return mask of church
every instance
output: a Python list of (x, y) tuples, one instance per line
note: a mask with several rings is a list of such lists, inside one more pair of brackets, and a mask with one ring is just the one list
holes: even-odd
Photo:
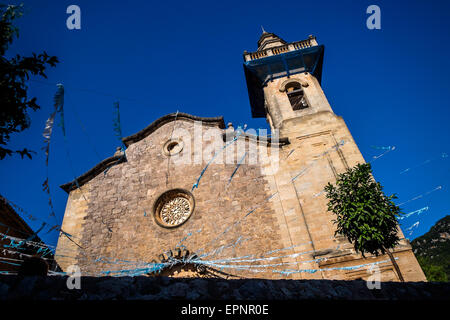
[[(313, 35), (302, 41), (288, 42), (276, 35), (264, 31), (257, 43), (257, 51), (243, 53), (243, 68), (248, 90), (252, 117), (266, 118), (272, 131), (268, 136), (225, 123), (222, 117), (206, 118), (179, 112), (169, 114), (155, 120), (137, 133), (122, 139), (124, 147), (76, 179), (61, 186), (68, 194), (66, 209), (55, 256), (59, 266), (65, 271), (71, 266), (79, 266), (83, 275), (107, 276), (136, 275), (164, 275), (176, 277), (202, 277), (287, 279), (338, 279), (342, 280), (369, 279), (376, 270), (382, 281), (400, 281), (387, 255), (362, 257), (344, 237), (335, 236), (334, 215), (327, 210), (327, 201), (323, 189), (328, 182), (335, 183), (338, 174), (365, 161), (343, 119), (334, 113), (321, 87), (324, 48)], [(393, 252), (405, 281), (427, 281), (408, 243), (399, 227), (400, 242)]]

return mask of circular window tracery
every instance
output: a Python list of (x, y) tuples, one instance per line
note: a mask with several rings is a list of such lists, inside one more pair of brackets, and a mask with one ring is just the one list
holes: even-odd
[(187, 221), (192, 214), (195, 206), (195, 202), (191, 193), (182, 189), (173, 189), (164, 193), (156, 200), (154, 208), (154, 214), (156, 222), (161, 226), (167, 228), (172, 228), (180, 226)]

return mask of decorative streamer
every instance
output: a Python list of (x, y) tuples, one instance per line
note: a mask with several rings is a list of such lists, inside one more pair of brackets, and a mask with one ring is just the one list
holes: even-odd
[(425, 193), (415, 197), (409, 200), (399, 204), (396, 206), (400, 206), (403, 205), (412, 201), (414, 201), (423, 197), (424, 196), (425, 196), (435, 191), (442, 189), (442, 186), (440, 186), (436, 187), (436, 188)]
[[(148, 263), (137, 261), (133, 261), (114, 259), (102, 257), (96, 257), (94, 262), (98, 262), (107, 263), (113, 265), (123, 265), (127, 267), (114, 270), (103, 271), (98, 274), (92, 274), (92, 276), (102, 276), (106, 275), (115, 276), (135, 276), (152, 273), (158, 273), (165, 268), (180, 264), (192, 263), (194, 264), (220, 268), (220, 269), (229, 268), (237, 270), (247, 270), (251, 272), (267, 272), (270, 268), (274, 268), (280, 266), (292, 264), (302, 264), (326, 260), (326, 258), (322, 258), (306, 261), (284, 262), (261, 265), (244, 265), (235, 263), (250, 263), (262, 261), (271, 261), (291, 257), (296, 257), (313, 252), (309, 251), (280, 256), (264, 257), (265, 254), (257, 258), (251, 259), (253, 255), (241, 257), (236, 257), (227, 259), (211, 260), (206, 261), (191, 258), (183, 259), (170, 258), (168, 262), (162, 263)], [(11, 247), (18, 248), (24, 243), (19, 239), (12, 237)], [(242, 237), (239, 237), (233, 244), (225, 247), (230, 247), (242, 243)], [(39, 247), (40, 251), (44, 249), (48, 250), (49, 248)], [(273, 253), (278, 251), (274, 250), (267, 253)], [(63, 274), (54, 272), (52, 275)], [(57, 256), (68, 256), (59, 254)], [(197, 232), (201, 232), (200, 228)], [(221, 252), (221, 248), (217, 249)], [(18, 241), (17, 244), (13, 241)], [(186, 238), (191, 235), (188, 234)], [(231, 265), (227, 263), (233, 263)]]
[(113, 130), (115, 134), (115, 135), (120, 142), (120, 150), (122, 153), (122, 157), (116, 162), (110, 165), (103, 171), (104, 175), (105, 177), (107, 173), (115, 164), (116, 164), (122, 161), (126, 156), (125, 151), (126, 147), (123, 142), (122, 139), (122, 133), (120, 119), (120, 113), (119, 102), (117, 101), (113, 103), (113, 110), (114, 108), (113, 117)]
[(169, 265), (166, 263), (149, 263), (151, 264), (147, 264), (147, 266), (143, 268), (129, 269), (116, 270), (112, 271), (111, 270), (107, 271), (102, 271), (101, 274), (108, 276), (128, 276), (132, 277), (151, 273), (157, 273), (161, 271), (163, 269)]
[(6, 247), (13, 248), (18, 248), (25, 244), (29, 246), (32, 246), (36, 248), (46, 249), (50, 247), (49, 246), (44, 244), (31, 241), (28, 240), (15, 237), (2, 233), (0, 233), (0, 236), (2, 236), (2, 240), (8, 239), (11, 243)]
[[(7, 264), (15, 266), (20, 266), (22, 265), (17, 263), (6, 261), (2, 261), (0, 260), (0, 264), (1, 263)], [(1, 259), (3, 258), (0, 258)]]
[[(292, 246), (274, 250), (264, 253), (263, 256), (268, 255), (273, 253), (287, 250), (302, 246), (311, 244), (312, 242), (313, 241), (309, 241), (296, 245), (292, 245)], [(327, 238), (317, 241), (316, 242), (324, 241), (329, 240), (334, 238), (334, 236), (329, 236), (331, 237)], [(335, 249), (337, 250), (339, 247), (339, 246)]]
[(310, 251), (305, 251), (303, 252), (286, 255), (271, 257), (264, 257), (260, 258), (246, 259), (250, 257), (248, 256), (240, 257), (225, 259), (213, 260), (209, 261), (201, 260), (192, 260), (189, 262), (197, 263), (201, 263), (205, 262), (210, 263), (222, 263), (231, 262), (235, 263), (240, 262), (250, 262), (267, 261), (271, 261), (279, 259), (292, 258), (294, 258), (316, 252), (313, 250), (308, 250)]
[[(317, 258), (319, 259), (315, 259), (306, 261), (304, 261), (284, 262), (272, 264), (254, 265), (237, 265), (223, 264), (219, 264), (208, 261), (203, 261), (201, 260), (193, 262), (193, 263), (201, 265), (205, 265), (214, 267), (222, 269), (226, 268), (239, 269), (248, 269), (271, 268), (286, 265), (299, 264), (297, 265), (303, 264), (323, 261), (328, 259), (326, 258)], [(262, 270), (265, 271), (267, 270)]]
[[(170, 157), (167, 157), (167, 163), (166, 180), (166, 186), (167, 188), (169, 183), (170, 167)], [(179, 111), (177, 110), (175, 117), (174, 124), (173, 123), (171, 134), (169, 140), (172, 140), (173, 138), (173, 134), (175, 130), (177, 122), (177, 118), (178, 118)]]
[(382, 157), (388, 153), (394, 150), (395, 150), (396, 147), (394, 146), (390, 146), (386, 147), (379, 147), (381, 148), (385, 148), (381, 150), (387, 150), (381, 154), (377, 156), (374, 156), (370, 162), (373, 162), (378, 159)]
[[(193, 232), (189, 232), (184, 238), (180, 240), (178, 244), (175, 247), (175, 248), (182, 247), (182, 243), (188, 239), (188, 238), (194, 234)], [(198, 229), (200, 230), (195, 231), (195, 233), (199, 233), (203, 230), (202, 229)]]
[[(55, 246), (47, 245), (40, 243), (33, 242), (7, 235), (7, 234), (0, 233), (0, 236), (3, 240), (8, 239), (10, 243), (2, 246), (6, 248), (11, 248), (17, 250), (27, 250), (25, 246), (31, 246), (37, 248), (37, 254), (41, 253), (40, 257), (47, 260), (55, 260), (51, 259), (45, 258), (45, 256), (51, 253), (56, 257), (57, 256), (75, 258), (75, 256), (69, 256), (60, 254), (56, 255), (54, 252), (56, 248)], [(20, 258), (25, 257), (32, 256), (18, 251), (13, 251), (5, 249), (0, 250), (6, 255), (6, 253), (15, 254), (19, 256)], [(58, 252), (64, 251), (68, 251), (60, 248)], [(78, 253), (75, 254), (78, 255)]]
[(302, 175), (311, 167), (318, 161), (316, 160), (314, 160), (310, 165), (302, 169), (299, 173), (294, 176), (291, 180), (293, 182), (300, 176)]
[(114, 131), (116, 136), (120, 142), (122, 150), (124, 148), (122, 138), (122, 133), (120, 120), (120, 116), (119, 101), (117, 101), (113, 103), (114, 112), (113, 125), (113, 131)]
[(194, 184), (191, 191), (194, 191), (195, 188), (198, 188), (199, 183), (203, 175), (209, 166), (219, 154), (223, 152), (228, 146), (236, 141), (242, 133), (243, 131), (240, 126), (236, 129), (237, 133), (233, 139), (233, 140), (225, 144), (225, 145), (222, 149), (215, 153), (213, 157), (211, 159), (206, 165), (201, 172), (197, 180)]
[(230, 177), (228, 181), (228, 186), (231, 183), (232, 179), (243, 162), (247, 154), (247, 150), (239, 161), (237, 165)]
[(392, 150), (396, 147), (394, 146), (377, 146), (371, 145), (370, 147), (374, 149), (381, 150), (391, 150), (392, 148)]
[[(60, 226), (58, 225), (54, 225), (45, 233), (47, 234), (53, 231), (53, 230), (57, 230), (58, 231), (66, 237), (72, 242), (80, 248), (83, 248), (71, 238), (73, 238), (73, 236), (62, 230)], [(46, 225), (50, 226), (50, 224), (40, 219), (34, 217), (23, 209), (17, 205), (6, 199), (4, 199), (19, 211), (34, 221), (38, 220), (43, 221)]]
[[(223, 267), (228, 266), (222, 264), (225, 263), (232, 262), (230, 263), (248, 262), (252, 263), (262, 261), (271, 261), (279, 259), (291, 258), (295, 258), (307, 254), (314, 253), (314, 250), (308, 251), (286, 255), (281, 256), (265, 257), (268, 253), (263, 254), (257, 258), (252, 258), (255, 256), (254, 254), (245, 256), (230, 258), (226, 259), (212, 260), (208, 260), (190, 259), (190, 261), (183, 261), (185, 262), (214, 265), (217, 267)], [(267, 267), (272, 266), (277, 266), (285, 264), (299, 264), (312, 262), (316, 262), (326, 260), (326, 258), (319, 258), (314, 260), (304, 261), (298, 261), (286, 263), (267, 265)], [(295, 245), (290, 247), (271, 251), (271, 253), (289, 249), (296, 247)], [(339, 244), (336, 248), (333, 248), (333, 250), (337, 250), (340, 246)], [(260, 264), (258, 267), (262, 267)], [(238, 266), (243, 267), (242, 265)], [(244, 266), (245, 267), (249, 266)]]
[[(49, 199), (48, 203), (50, 207), (50, 212), (49, 216), (53, 216), (56, 221), (56, 216), (54, 210), (52, 199), (50, 192), (49, 181), (48, 166), (49, 156), (49, 152), (51, 137), (52, 132), (56, 113), (60, 113), (63, 120), (64, 91), (64, 88), (62, 84), (57, 84), (58, 89), (54, 97), (54, 109), (49, 118), (47, 119), (43, 133), (44, 141), (45, 145), (42, 149), (45, 151), (46, 159), (46, 178), (42, 185), (43, 187), (43, 191), (47, 193)], [(64, 121), (61, 121), (61, 125), (65, 134)]]
[(295, 150), (296, 149), (292, 149), (288, 154), (286, 157), (286, 160)]
[[(324, 271), (345, 270), (354, 270), (363, 268), (367, 266), (371, 266), (380, 264), (390, 262), (390, 260), (385, 260), (381, 261), (372, 263), (357, 265), (355, 266), (341, 267), (314, 269), (293, 270), (282, 270), (284, 271), (273, 270), (274, 273), (280, 273), (288, 275), (288, 274), (297, 273), (305, 273), (303, 272), (310, 273), (314, 273), (318, 271)], [(398, 260), (398, 256), (393, 259)]]
[[(115, 270), (102, 271), (99, 275), (122, 276), (135, 276), (152, 273), (158, 273), (165, 268), (167, 268), (179, 264), (186, 264), (191, 263), (197, 265), (202, 265), (219, 268), (221, 271), (225, 268), (229, 268), (237, 270), (247, 270), (251, 272), (266, 272), (269, 270), (261, 268), (271, 268), (291, 264), (303, 264), (327, 260), (327, 258), (321, 258), (305, 261), (285, 262), (262, 265), (240, 265), (220, 264), (224, 262), (254, 262), (267, 260), (270, 261), (287, 257), (297, 256), (308, 253), (304, 252), (302, 253), (297, 253), (292, 255), (276, 257), (271, 257), (264, 259), (257, 259), (237, 261), (237, 259), (246, 258), (249, 256), (226, 259), (209, 261), (189, 258), (178, 259), (173, 257), (169, 257), (169, 261), (162, 263), (144, 263), (138, 262), (135, 266), (135, 268), (131, 268)], [(346, 270), (359, 268), (366, 265), (347, 267), (338, 268), (333, 268), (333, 270)], [(114, 261), (104, 261), (115, 264), (118, 260)], [(95, 261), (102, 261), (104, 260), (98, 257)], [(376, 264), (382, 262), (376, 262), (368, 265)], [(282, 273), (286, 270), (281, 270), (280, 273)], [(293, 270), (296, 272), (299, 270)]]
[(444, 159), (448, 158), (448, 154), (447, 153), (443, 153), (439, 156), (431, 159), (429, 159), (417, 165), (410, 168), (405, 169), (399, 173), (402, 174), (409, 172), (413, 169), (417, 168), (438, 159)]
[(239, 236), (236, 241), (235, 241), (232, 243), (227, 245), (223, 245), (218, 248), (213, 250), (212, 253), (207, 254), (206, 256), (215, 256), (221, 253), (225, 250), (229, 248), (233, 248), (234, 249), (245, 241), (250, 240), (249, 238), (243, 239), (243, 237), (241, 236)]
[[(64, 111), (63, 107), (64, 97), (64, 91), (61, 93), (56, 92), (58, 93), (55, 95), (55, 102), (57, 100), (59, 104), (58, 112), (59, 112), (61, 116), (61, 120), (59, 125), (61, 128), (63, 133), (63, 137), (65, 148), (67, 159), (68, 162), (72, 172), (74, 179), (74, 183), (73, 181), (72, 186), (75, 184), (77, 188), (81, 191), (82, 196), (87, 203), (87, 200), (78, 182), (73, 165), (71, 159), (69, 149), (69, 147), (66, 134), (64, 120)], [(57, 98), (56, 96), (57, 94), (58, 96)]]
[(35, 238), (36, 238), (38, 233), (48, 224), (44, 222), (43, 222), (40, 228), (34, 233), (29, 237), (25, 240), (27, 241), (31, 241)]
[(413, 235), (411, 234), (415, 231), (413, 229), (417, 228), (419, 225), (419, 221), (416, 222), (412, 225), (406, 229), (406, 231), (410, 231), (409, 234), (409, 235)]
[(417, 214), (421, 214), (423, 212), (428, 210), (429, 208), (427, 205), (426, 207), (413, 211), (402, 216), (397, 218), (399, 220), (403, 220), (401, 219), (407, 218), (412, 215)]
[(321, 191), (313, 195), (313, 197), (317, 197), (321, 195), (326, 191), (324, 190)]
[(288, 247), (280, 249), (273, 250), (266, 253), (267, 255), (272, 254), (274, 253), (283, 251), (293, 249), (293, 248), (301, 246), (307, 244), (311, 244), (312, 242), (310, 241), (299, 245), (295, 245)]
[[(31, 220), (34, 221), (38, 220), (43, 222), (44, 223), (48, 226), (52, 225), (46, 222), (41, 219), (37, 218), (32, 215), (28, 213), (22, 208), (16, 204), (7, 199), (3, 199), (12, 206), (18, 211), (24, 215)], [(54, 230), (56, 230), (60, 232), (66, 236), (72, 238), (73, 236), (65, 232), (61, 229), (59, 225), (54, 225), (45, 233), (47, 234)], [(24, 233), (19, 230), (15, 230), (22, 233)], [(70, 239), (68, 239), (72, 241), (74, 240)], [(1, 222), (0, 225), (2, 225)]]
[[(337, 150), (346, 143), (343, 139), (339, 143), (334, 146), (330, 148), (324, 152), (316, 156), (320, 158), (324, 156), (332, 151)], [(302, 175), (314, 165), (316, 164), (316, 162), (320, 159), (317, 159), (312, 162), (312, 163), (308, 165), (304, 168), (297, 174), (291, 179), (292, 182)]]
[[(230, 226), (228, 227), (214, 239), (208, 242), (207, 245), (210, 244), (214, 243), (216, 241), (234, 227), (241, 223), (242, 221), (256, 210), (259, 208), (277, 194), (278, 194), (278, 191), (276, 192), (264, 200), (252, 209), (249, 211), (241, 218)], [(197, 253), (203, 252), (205, 247), (197, 251)]]
[[(328, 259), (326, 258), (320, 258), (306, 261), (284, 262), (272, 264), (260, 265), (239, 265), (219, 264), (222, 262), (229, 262), (227, 261), (222, 261), (218, 260), (214, 261), (196, 260), (192, 260), (191, 263), (210, 266), (222, 269), (227, 268), (238, 269), (246, 269), (253, 272), (263, 272), (268, 270), (260, 270), (257, 268), (270, 268), (284, 265), (289, 264), (302, 264), (314, 262), (319, 262)], [(340, 267), (325, 269), (318, 269), (315, 271), (338, 270), (351, 270), (358, 269), (363, 267), (386, 262), (391, 260), (386, 260), (384, 261), (376, 262), (362, 265), (347, 267)], [(267, 260), (272, 261), (270, 260), (281, 259), (287, 257), (295, 257), (308, 252), (304, 252), (287, 256), (276, 257), (272, 257), (265, 259), (256, 259), (237, 261), (231, 261), (235, 263), (238, 262), (253, 262)], [(279, 271), (271, 270), (274, 272), (286, 273), (286, 270)], [(303, 272), (306, 270), (291, 270), (294, 272)], [(313, 269), (307, 269), (310, 270), (315, 270)]]

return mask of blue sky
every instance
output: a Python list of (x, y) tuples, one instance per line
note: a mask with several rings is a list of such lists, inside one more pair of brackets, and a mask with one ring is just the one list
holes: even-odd
[[(56, 126), (51, 140), (49, 170), (50, 186), (58, 223), (62, 221), (67, 195), (59, 186), (88, 170), (101, 160), (112, 155), (119, 144), (113, 132), (113, 102), (119, 99), (123, 136), (133, 134), (164, 114), (180, 111), (200, 116), (222, 116), (236, 125), (245, 123), (251, 128), (268, 128), (265, 119), (252, 119), (242, 65), (243, 50), (254, 51), (261, 32), (261, 26), (290, 42), (305, 39), (311, 33), (326, 47), (325, 52), (322, 86), (335, 113), (343, 117), (366, 160), (383, 152), (370, 146), (396, 146), (394, 150), (373, 162), (374, 175), (385, 187), (386, 194), (397, 193), (401, 203), (441, 186), (438, 190), (401, 206), (406, 213), (428, 206), (429, 210), (401, 221), (403, 230), (420, 220), (410, 240), (426, 232), (439, 219), (450, 213), (448, 201), (450, 186), (449, 160), (441, 157), (442, 152), (450, 153), (449, 142), (450, 97), (449, 62), (450, 1), (233, 1), (220, 2), (176, 1), (38, 1), (25, 1), (27, 14), (18, 21), (21, 36), (14, 43), (8, 54), (20, 53), (26, 55), (44, 50), (60, 59), (58, 66), (48, 70), (48, 78), (29, 83), (29, 94), (38, 98), (41, 109), (30, 114), (32, 122), (31, 128), (12, 137), (11, 148), (28, 147), (40, 153), (31, 160), (15, 157), (0, 161), (1, 194), (33, 215), (51, 223), (46, 195), (40, 187), (46, 176), (42, 131), (46, 120), (52, 110), (52, 99), (58, 82), (64, 83), (66, 92), (65, 109), (69, 162), (61, 130)], [(66, 25), (66, 7), (76, 3), (81, 9), (81, 30), (67, 30)], [(366, 25), (366, 7), (376, 3), (381, 9), (381, 30), (367, 30)], [(43, 240), (56, 245), (57, 232), (39, 234)], [(25, 219), (35, 230), (42, 224)], [(413, 169), (403, 174), (399, 172), (409, 167)]]

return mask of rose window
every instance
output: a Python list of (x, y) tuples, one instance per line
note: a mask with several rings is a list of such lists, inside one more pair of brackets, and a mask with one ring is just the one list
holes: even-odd
[(160, 225), (164, 227), (170, 228), (179, 226), (188, 220), (192, 213), (194, 208), (194, 199), (192, 195), (187, 191), (180, 189), (175, 189), (166, 192), (159, 197), (155, 204), (155, 216), (156, 222)]

